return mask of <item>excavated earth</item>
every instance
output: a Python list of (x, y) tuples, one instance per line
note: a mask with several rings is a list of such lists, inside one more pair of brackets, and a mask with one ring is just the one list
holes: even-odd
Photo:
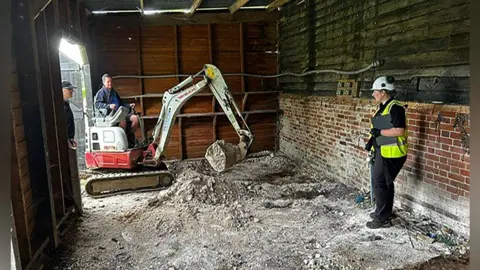
[(468, 248), (464, 239), (447, 230), (450, 241), (437, 241), (422, 234), (422, 229), (442, 232), (441, 226), (425, 218), (397, 209), (393, 228), (372, 230), (365, 227), (371, 207), (367, 200), (360, 202), (355, 200), (362, 192), (326, 178), (303, 165), (298, 166), (282, 154), (268, 154), (260, 157), (251, 157), (222, 173), (214, 172), (206, 160), (181, 162), (168, 165), (176, 176), (176, 182), (169, 188), (163, 191), (120, 195), (99, 199), (93, 199), (85, 195), (83, 201), (85, 213), (67, 234), (48, 269), (267, 269), (444, 269), (442, 264), (450, 269), (468, 269)]

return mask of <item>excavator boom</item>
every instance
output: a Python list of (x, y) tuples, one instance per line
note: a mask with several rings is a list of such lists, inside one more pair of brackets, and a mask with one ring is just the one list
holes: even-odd
[[(196, 74), (189, 77), (164, 93), (162, 101), (162, 108), (152, 134), (153, 140), (143, 152), (143, 159), (139, 162), (144, 170), (140, 172), (130, 172), (96, 175), (88, 179), (85, 189), (87, 193), (93, 197), (102, 197), (136, 191), (158, 190), (169, 186), (174, 180), (173, 174), (168, 171), (164, 161), (164, 151), (168, 143), (175, 120), (180, 110), (189, 99), (206, 87), (210, 89), (231, 123), (239, 137), (239, 144), (234, 146), (229, 145), (223, 141), (217, 141), (207, 149), (205, 156), (210, 165), (218, 172), (224, 171), (245, 158), (247, 151), (253, 140), (253, 136), (230, 92), (219, 69), (213, 65), (206, 64), (202, 70)], [(203, 75), (203, 80), (191, 85), (195, 76)], [(237, 118), (241, 120), (246, 129), (241, 128)], [(151, 168), (151, 171), (145, 171), (144, 168)], [(134, 149), (130, 151), (143, 151)]]

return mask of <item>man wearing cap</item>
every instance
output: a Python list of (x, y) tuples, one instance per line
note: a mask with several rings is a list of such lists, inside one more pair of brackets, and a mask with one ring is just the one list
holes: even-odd
[(69, 82), (70, 81), (62, 81), (62, 88), (64, 104), (65, 120), (66, 121), (67, 135), (68, 143), (69, 147), (74, 149), (78, 146), (74, 139), (75, 133), (75, 126), (73, 113), (70, 107), (70, 103), (69, 101), (72, 97), (74, 91), (77, 87)]
[(112, 77), (105, 73), (102, 77), (102, 87), (96, 94), (94, 102), (96, 109), (107, 109), (107, 113), (110, 113), (112, 110), (115, 111), (121, 106), (125, 107), (130, 109), (128, 114), (125, 120), (120, 123), (120, 126), (125, 130), (129, 142), (129, 146), (132, 147), (135, 145), (135, 137), (134, 133), (139, 124), (139, 120), (138, 116), (134, 113), (135, 103), (128, 104), (123, 101), (118, 93), (114, 90), (112, 82)]
[(393, 211), (394, 197), (394, 181), (401, 170), (407, 158), (408, 145), (407, 142), (408, 132), (406, 122), (406, 111), (404, 106), (399, 102), (394, 99), (396, 92), (394, 82), (394, 78), (390, 76), (382, 76), (375, 80), (372, 87), (372, 95), (379, 107), (371, 121), (370, 139), (366, 146), (366, 151), (373, 151), (374, 162), (372, 174), (373, 191), (376, 204), (376, 208), (374, 212), (370, 214), (372, 221), (367, 222), (366, 226), (372, 229), (389, 227), (391, 224), (390, 220)]

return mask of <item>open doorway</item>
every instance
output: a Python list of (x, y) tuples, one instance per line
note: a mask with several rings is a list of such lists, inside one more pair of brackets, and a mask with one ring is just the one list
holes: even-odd
[(67, 81), (77, 87), (74, 91), (72, 97), (69, 101), (71, 110), (73, 112), (75, 128), (75, 140), (77, 144), (76, 151), (78, 169), (80, 173), (86, 170), (84, 155), (85, 153), (85, 129), (89, 124), (89, 119), (88, 115), (91, 115), (92, 101), (92, 95), (90, 79), (90, 66), (86, 52), (85, 46), (74, 40), (64, 37), (61, 41), (59, 49), (59, 57), (62, 81)]
[(73, 195), (77, 208), (82, 209), (81, 186), (81, 177), (84, 173), (86, 169), (85, 160), (86, 139), (85, 130), (89, 125), (89, 115), (92, 115), (93, 101), (91, 88), (90, 71), (90, 66), (85, 46), (81, 43), (67, 37), (62, 37), (59, 48), (59, 58), (62, 82), (67, 81), (75, 87), (71, 97), (65, 106), (69, 106), (73, 114), (73, 120), (75, 128), (74, 137), (74, 144), (69, 146), (70, 165), (72, 170), (78, 170), (80, 178), (72, 179), (72, 184), (75, 191)]

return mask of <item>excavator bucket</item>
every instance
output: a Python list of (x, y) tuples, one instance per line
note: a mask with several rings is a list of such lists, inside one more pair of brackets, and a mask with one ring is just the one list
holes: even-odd
[(230, 168), (245, 158), (247, 151), (247, 145), (245, 142), (241, 142), (237, 145), (225, 142), (224, 140), (217, 140), (216, 142), (209, 146), (206, 152), (205, 157), (209, 163), (215, 171), (220, 172), (224, 171)]

